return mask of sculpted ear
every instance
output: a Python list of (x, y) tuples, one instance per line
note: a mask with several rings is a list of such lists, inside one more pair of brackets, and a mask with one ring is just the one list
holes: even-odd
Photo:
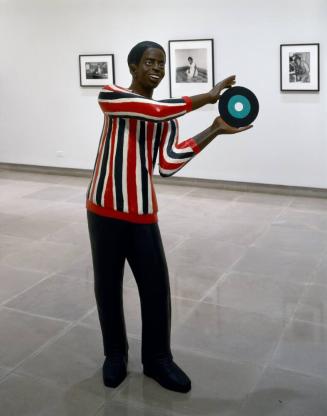
[(130, 72), (133, 77), (136, 75), (137, 67), (137, 65), (135, 64), (130, 64), (129, 67)]

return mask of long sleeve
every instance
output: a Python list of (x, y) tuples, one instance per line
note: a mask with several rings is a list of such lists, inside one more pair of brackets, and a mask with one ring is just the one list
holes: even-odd
[(179, 117), (192, 110), (192, 100), (188, 97), (183, 97), (179, 99), (168, 99), (158, 101), (146, 98), (140, 95), (133, 93), (128, 90), (112, 85), (104, 86), (99, 94), (98, 102), (103, 112), (111, 116), (130, 118), (134, 118), (145, 121), (160, 122), (167, 121)]
[(164, 123), (162, 138), (159, 151), (159, 174), (164, 177), (171, 176), (177, 172), (197, 154), (200, 152), (200, 149), (192, 138), (179, 142), (179, 128), (177, 120), (172, 120)]

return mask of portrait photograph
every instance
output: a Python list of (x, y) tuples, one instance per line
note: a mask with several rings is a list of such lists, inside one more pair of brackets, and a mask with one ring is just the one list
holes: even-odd
[(289, 44), (287, 45), (281, 45), (280, 50), (280, 61), (281, 91), (319, 91), (319, 44)]
[(108, 54), (104, 55), (79, 55), (80, 82), (81, 87), (93, 86), (97, 87), (102, 86), (109, 84), (113, 84), (115, 82), (114, 69), (114, 54)]
[(176, 97), (186, 95), (193, 95), (208, 91), (214, 84), (214, 71), (213, 48), (213, 39), (206, 39), (202, 40), (175, 40), (169, 41), (169, 65), (170, 87), (170, 97)]

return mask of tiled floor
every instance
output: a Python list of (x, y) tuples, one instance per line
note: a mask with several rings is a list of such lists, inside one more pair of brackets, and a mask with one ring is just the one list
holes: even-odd
[(142, 416), (184, 415), (257, 416), (327, 416), (327, 200), (171, 186), (157, 185), (160, 224), (170, 271), (173, 310), (172, 345), (175, 359), (192, 378), (192, 391), (186, 395), (166, 391), (153, 381), (143, 376), (140, 361), (140, 312), (138, 295), (130, 269), (126, 267), (124, 301), (130, 347), (129, 376), (117, 389), (106, 389), (101, 382), (102, 344), (93, 291), (93, 279), (84, 205), (87, 179), (0, 170), (0, 416)]

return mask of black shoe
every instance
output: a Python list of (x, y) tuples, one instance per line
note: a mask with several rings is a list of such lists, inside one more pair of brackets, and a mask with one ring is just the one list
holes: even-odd
[(106, 357), (103, 366), (103, 381), (105, 386), (110, 387), (116, 387), (126, 378), (127, 374), (127, 360), (124, 356), (118, 355), (120, 356), (116, 356)]
[(158, 382), (162, 386), (167, 389), (178, 392), (187, 393), (191, 388), (191, 381), (187, 375), (177, 366), (171, 358), (163, 358), (165, 359), (156, 360), (152, 362), (143, 365), (143, 371), (145, 375), (152, 378)]

